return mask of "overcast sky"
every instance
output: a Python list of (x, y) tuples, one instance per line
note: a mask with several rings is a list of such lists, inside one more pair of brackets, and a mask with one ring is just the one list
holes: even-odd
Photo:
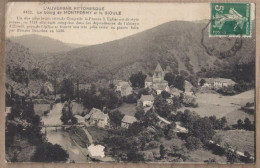
[[(43, 11), (43, 8), (49, 7), (60, 6), (73, 7), (77, 6), (88, 7), (104, 7), (106, 11), (121, 11), (122, 15), (118, 17), (127, 18), (140, 18), (140, 23), (139, 30), (94, 30), (84, 29), (66, 30), (65, 33), (33, 33), (37, 34), (51, 37), (67, 43), (73, 43), (84, 44), (89, 45), (102, 43), (125, 37), (151, 28), (167, 22), (177, 20), (194, 21), (208, 19), (210, 18), (210, 3), (159, 3), (119, 3), (113, 2), (109, 3), (99, 2), (90, 2), (70, 3), (66, 2), (62, 3), (52, 3), (22, 2), (13, 2), (8, 4), (7, 9), (7, 15), (6, 22), (13, 20), (18, 16), (23, 17), (29, 14), (23, 14), (23, 11), (28, 9), (33, 11), (33, 14), (30, 16), (36, 16), (37, 11)], [(7, 28), (6, 33), (7, 37), (14, 36), (18, 36), (32, 33), (9, 33), (7, 23)], [(65, 17), (69, 16), (72, 17), (74, 16), (72, 15), (62, 15)], [(40, 15), (43, 16), (48, 16), (53, 17), (53, 15)], [(92, 15), (83, 15), (88, 17)], [(75, 17), (80, 15), (74, 15)]]

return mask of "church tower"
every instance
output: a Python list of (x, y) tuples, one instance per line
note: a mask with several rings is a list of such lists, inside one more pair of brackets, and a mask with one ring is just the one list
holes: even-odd
[(153, 77), (153, 82), (160, 82), (164, 80), (164, 75), (165, 75), (163, 70), (159, 63), (158, 63), (154, 72)]

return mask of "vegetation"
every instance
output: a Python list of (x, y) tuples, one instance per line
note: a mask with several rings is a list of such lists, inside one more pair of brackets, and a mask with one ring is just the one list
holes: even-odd
[(121, 124), (121, 120), (123, 119), (124, 115), (125, 114), (123, 114), (118, 110), (114, 110), (116, 111), (112, 111), (108, 113), (110, 121), (113, 126), (120, 126)]
[(61, 147), (60, 145), (56, 144), (54, 145), (50, 143), (44, 143), (40, 145), (38, 145), (34, 155), (32, 158), (32, 161), (35, 162), (62, 162), (67, 161), (67, 160), (69, 156)]
[(144, 88), (145, 84), (145, 80), (146, 76), (147, 75), (143, 74), (141, 71), (135, 74), (132, 74), (130, 78), (130, 82), (132, 83), (132, 87)]
[(70, 79), (64, 79), (61, 84), (60, 86), (59, 93), (61, 93), (63, 96), (64, 94), (63, 101), (73, 100), (75, 95), (74, 94), (74, 84), (72, 80)]
[(68, 124), (72, 124), (72, 125), (77, 123), (77, 119), (73, 116), (72, 111), (71, 103), (69, 100), (68, 103), (65, 104), (62, 110), (62, 113), (61, 118), (60, 118), (63, 123), (63, 124), (67, 125)]
[[(36, 146), (36, 151), (32, 157), (32, 161), (47, 162), (52, 161), (50, 162), (57, 161), (66, 161), (68, 157), (67, 153), (63, 150), (60, 146), (51, 144), (46, 142), (45, 136), (41, 132), (41, 120), (39, 116), (35, 114), (33, 106), (34, 106), (32, 100), (25, 101), (25, 97), (21, 97), (15, 94), (15, 98), (11, 113), (8, 114), (6, 118), (6, 131), (5, 135), (6, 147), (7, 155), (11, 156), (8, 152), (10, 148), (12, 148), (14, 144), (14, 140), (17, 139), (21, 142), (26, 140), (30, 146)], [(13, 158), (9, 158), (13, 161), (19, 161), (16, 154)], [(23, 150), (21, 146), (21, 150)], [(18, 144), (21, 145), (23, 144)]]
[(240, 118), (237, 122), (237, 124), (233, 125), (233, 128), (239, 129), (243, 129), (251, 131), (254, 131), (255, 129), (255, 122), (251, 123), (251, 121), (247, 118), (245, 118), (243, 122)]
[(168, 83), (169, 86), (173, 86), (180, 90), (184, 91), (185, 83), (185, 78), (181, 75), (176, 75), (172, 73), (166, 73), (164, 78)]
[(163, 95), (159, 95), (155, 97), (154, 104), (154, 111), (162, 117), (166, 117), (166, 118), (170, 115), (171, 111), (171, 107), (167, 102), (162, 96)]
[(199, 138), (191, 136), (189, 136), (186, 140), (186, 147), (190, 150), (196, 150), (201, 148), (202, 147), (202, 143)]
[(134, 116), (136, 117), (136, 119), (140, 120), (145, 116), (145, 112), (143, 107), (141, 106), (137, 106), (136, 108), (136, 112)]
[(101, 109), (105, 108), (105, 107), (109, 109), (113, 109), (117, 108), (121, 103), (122, 105), (122, 100), (120, 97), (113, 89), (109, 88), (101, 88), (97, 89), (95, 85), (92, 85), (92, 87), (81, 94), (83, 104), (85, 107), (90, 109), (94, 107), (95, 108)]

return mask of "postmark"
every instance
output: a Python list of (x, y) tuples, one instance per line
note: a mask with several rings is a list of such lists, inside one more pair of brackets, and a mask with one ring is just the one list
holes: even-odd
[(251, 35), (251, 29), (250, 8), (250, 3), (211, 3), (211, 17), (210, 32), (210, 36), (215, 36), (219, 37), (223, 36), (236, 37), (250, 37)]

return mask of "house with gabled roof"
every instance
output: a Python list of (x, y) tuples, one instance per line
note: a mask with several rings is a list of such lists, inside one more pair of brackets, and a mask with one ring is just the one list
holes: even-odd
[(135, 122), (137, 122), (137, 119), (135, 117), (131, 116), (125, 115), (122, 120), (121, 123), (121, 127), (126, 128), (127, 128), (132, 124)]
[(102, 111), (96, 108), (92, 108), (90, 112), (90, 113), (85, 116), (85, 120), (89, 121), (90, 126), (91, 125), (94, 125), (99, 127), (103, 127), (103, 128), (109, 125), (109, 118), (108, 114), (103, 113)]
[(127, 96), (131, 94), (132, 94), (133, 90), (130, 84), (128, 83), (130, 82), (119, 80), (115, 80), (114, 82), (115, 86), (115, 90), (119, 92), (120, 92), (121, 96)]
[(153, 106), (154, 100), (154, 99), (153, 95), (142, 95), (140, 99), (138, 100), (138, 104), (143, 106), (144, 107), (149, 107)]
[(198, 83), (198, 85), (202, 87), (203, 88), (218, 89), (225, 87), (232, 86), (234, 86), (236, 84), (232, 79), (222, 78), (199, 78)]

